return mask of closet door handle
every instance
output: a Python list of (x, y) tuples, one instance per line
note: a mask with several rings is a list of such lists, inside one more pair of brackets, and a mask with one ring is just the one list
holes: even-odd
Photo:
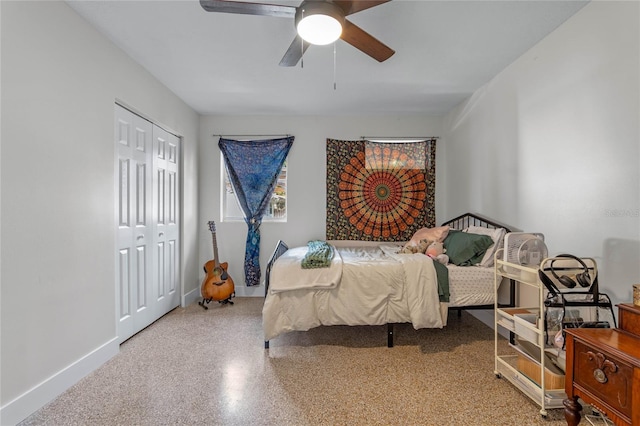
[(139, 240), (143, 239), (144, 237), (144, 235), (138, 235), (136, 239)]
[(159, 237), (162, 237), (164, 234), (164, 232), (160, 232), (159, 235)]

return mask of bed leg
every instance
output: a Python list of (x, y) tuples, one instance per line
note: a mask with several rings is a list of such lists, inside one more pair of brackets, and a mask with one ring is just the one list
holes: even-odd
[(265, 349), (269, 349), (269, 341), (267, 340), (265, 341), (264, 342), (264, 347)]
[[(512, 308), (516, 306), (516, 287), (515, 280), (511, 279), (510, 280), (510, 299), (509, 304)], [(515, 333), (510, 331), (510, 335), (509, 340), (512, 345), (515, 344)]]
[(511, 307), (515, 307), (516, 305), (516, 287), (515, 280), (511, 279), (510, 280), (510, 305)]
[(392, 348), (394, 344), (393, 339), (393, 325), (392, 323), (388, 323), (387, 326), (387, 339), (388, 337), (387, 346), (390, 348)]

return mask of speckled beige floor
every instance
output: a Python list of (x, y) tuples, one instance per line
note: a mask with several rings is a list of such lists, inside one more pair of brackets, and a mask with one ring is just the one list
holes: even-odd
[(195, 304), (184, 309), (178, 308), (123, 344), (119, 354), (45, 407), (23, 421), (21, 425), (382, 425), (565, 425), (562, 410), (549, 410), (548, 420), (541, 419), (539, 407), (504, 380), (495, 378), (493, 331), (465, 312), (460, 319), (452, 313), (447, 329), (414, 331), (410, 325), (396, 325), (394, 348), (386, 348), (386, 327), (322, 327), (306, 332), (295, 332), (273, 339), (269, 351), (263, 348), (261, 325), (262, 298), (237, 298), (234, 306), (210, 305), (208, 312)]

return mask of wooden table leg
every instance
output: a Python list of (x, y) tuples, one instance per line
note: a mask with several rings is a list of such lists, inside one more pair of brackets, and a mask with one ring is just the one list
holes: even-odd
[(578, 401), (578, 397), (574, 396), (573, 398), (568, 398), (563, 400), (565, 419), (568, 426), (576, 426), (580, 423), (581, 417), (581, 413), (582, 407)]

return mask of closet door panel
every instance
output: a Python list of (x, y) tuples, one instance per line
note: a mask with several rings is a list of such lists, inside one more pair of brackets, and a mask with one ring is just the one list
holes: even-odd
[(154, 152), (155, 188), (154, 211), (156, 216), (154, 237), (156, 241), (157, 253), (162, 259), (157, 268), (157, 301), (162, 310), (166, 312), (178, 306), (180, 301), (179, 294), (179, 189), (179, 172), (178, 174), (180, 142), (179, 138), (156, 126), (153, 134)]
[(156, 288), (153, 281), (155, 258), (153, 247), (155, 242), (152, 210), (153, 200), (153, 124), (122, 107), (116, 106), (115, 117), (117, 191), (116, 196), (117, 211), (116, 252), (116, 265), (117, 331), (120, 342), (124, 341), (156, 320), (161, 314), (156, 302)]
[(125, 323), (125, 320), (131, 317), (130, 288), (130, 278), (132, 273), (130, 267), (130, 251), (127, 247), (119, 250), (119, 255), (117, 261), (117, 265), (118, 275), (117, 275), (119, 295), (118, 300), (120, 327), (125, 328), (125, 326), (132, 329), (133, 322)]

